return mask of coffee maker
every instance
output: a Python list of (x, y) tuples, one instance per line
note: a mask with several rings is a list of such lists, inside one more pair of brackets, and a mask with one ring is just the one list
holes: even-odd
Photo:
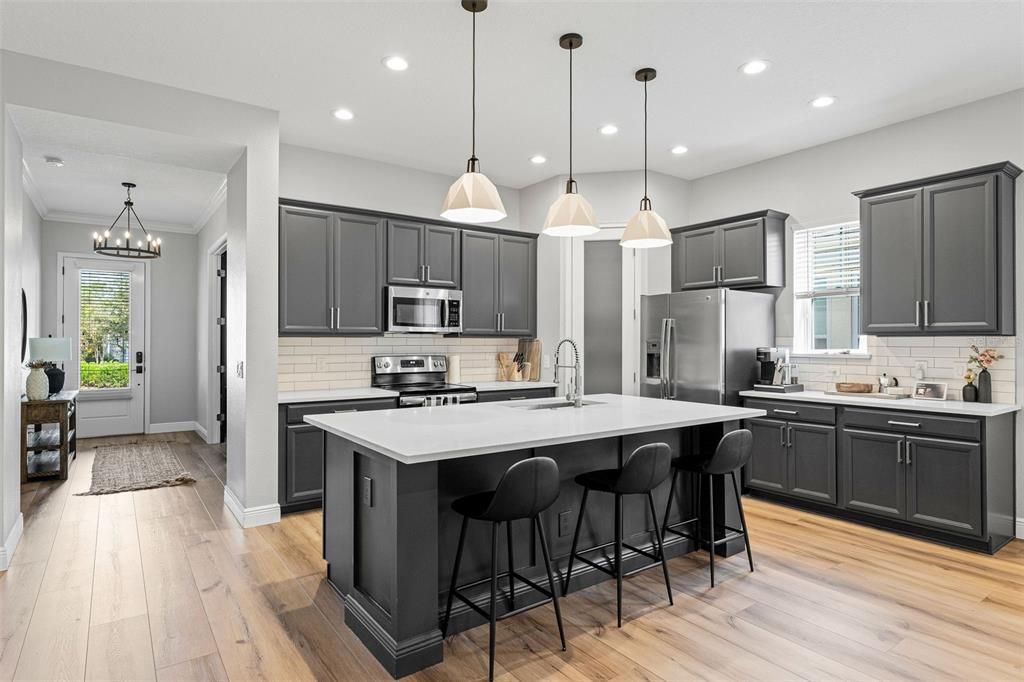
[(765, 390), (784, 393), (803, 391), (803, 386), (798, 383), (797, 366), (790, 362), (789, 348), (781, 347), (757, 347), (756, 352), (756, 360), (758, 364), (758, 378), (754, 388), (758, 390)]

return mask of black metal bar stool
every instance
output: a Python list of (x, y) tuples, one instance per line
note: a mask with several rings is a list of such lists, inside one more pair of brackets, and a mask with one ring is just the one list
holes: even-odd
[[(620, 628), (622, 621), (622, 579), (661, 563), (670, 604), (674, 604), (668, 571), (663, 549), (661, 527), (655, 511), (652, 491), (668, 477), (671, 470), (671, 449), (666, 443), (655, 443), (642, 446), (633, 451), (621, 469), (609, 469), (592, 471), (577, 476), (575, 480), (584, 490), (572, 543), (568, 566), (563, 584), (563, 597), (567, 594), (572, 573), (574, 560), (578, 559), (586, 564), (615, 578), (617, 593), (617, 621)], [(578, 543), (585, 512), (588, 495), (591, 490), (615, 494), (615, 540), (588, 549), (584, 552), (596, 551), (615, 545), (614, 569), (610, 560), (604, 565), (594, 562), (577, 552)], [(652, 515), (657, 550), (652, 553), (623, 542), (622, 499), (623, 495), (645, 495)], [(625, 573), (622, 570), (622, 549), (624, 547), (651, 559), (651, 563)]]
[[(557, 464), (549, 457), (534, 457), (517, 462), (506, 471), (495, 490), (478, 493), (459, 498), (452, 503), (452, 509), (463, 517), (444, 619), (441, 626), (442, 635), (446, 637), (454, 598), (458, 597), (464, 603), (489, 621), (489, 679), (493, 679), (494, 673), (497, 586), (499, 577), (508, 577), (510, 611), (502, 615), (502, 619), (518, 614), (551, 601), (554, 607), (562, 648), (566, 650), (564, 630), (550, 562), (549, 551), (539, 514), (554, 503), (559, 493), (559, 477)], [(469, 519), (491, 522), (491, 559), (489, 611), (485, 611), (460, 592), (457, 583)], [(514, 570), (511, 522), (516, 520), (531, 520), (537, 533), (547, 574), (548, 586), (547, 590)], [(515, 578), (546, 596), (545, 601), (515, 609)], [(498, 528), (501, 523), (506, 523), (508, 550), (508, 572), (499, 574), (497, 570)]]
[[(745, 544), (750, 570), (754, 570), (751, 549), (743, 509), (742, 498), (735, 474), (750, 460), (752, 449), (752, 433), (745, 428), (727, 433), (719, 442), (713, 455), (705, 460), (699, 457), (681, 457), (673, 461), (672, 484), (666, 509), (664, 530), (694, 540), (700, 549), (702, 543), (701, 520), (701, 490), (706, 477), (708, 483), (710, 518), (709, 526), (711, 537), (708, 541), (711, 584), (714, 588), (715, 547), (742, 536)], [(714, 508), (714, 476), (723, 476), (727, 474), (731, 477), (742, 528), (737, 529), (722, 523), (723, 537), (716, 540), (716, 526)], [(668, 520), (672, 505), (677, 479), (681, 471), (698, 474), (696, 516), (669, 526)], [(694, 523), (696, 534), (690, 534), (677, 528)]]

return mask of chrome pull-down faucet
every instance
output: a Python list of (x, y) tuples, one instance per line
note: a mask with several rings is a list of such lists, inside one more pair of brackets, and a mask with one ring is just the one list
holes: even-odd
[[(572, 403), (575, 408), (582, 408), (582, 370), (581, 365), (582, 359), (578, 349), (574, 341), (570, 338), (563, 338), (558, 344), (555, 351), (554, 368), (554, 379), (556, 383), (559, 381), (559, 368), (570, 369), (574, 371), (573, 381), (568, 385), (566, 396), (566, 400)], [(560, 363), (560, 353), (562, 346), (567, 343), (572, 347), (574, 364), (568, 365), (564, 365)]]

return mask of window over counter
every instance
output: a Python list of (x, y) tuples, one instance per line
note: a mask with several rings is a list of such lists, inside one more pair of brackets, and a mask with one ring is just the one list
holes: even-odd
[(866, 338), (860, 334), (861, 305), (860, 300), (860, 225), (854, 222), (795, 231), (794, 236), (794, 352), (811, 354), (822, 353), (866, 352)]

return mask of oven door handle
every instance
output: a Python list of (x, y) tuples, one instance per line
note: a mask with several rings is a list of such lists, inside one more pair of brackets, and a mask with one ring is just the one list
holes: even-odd
[(400, 407), (417, 407), (425, 405), (426, 401), (426, 397), (407, 397), (401, 399)]

